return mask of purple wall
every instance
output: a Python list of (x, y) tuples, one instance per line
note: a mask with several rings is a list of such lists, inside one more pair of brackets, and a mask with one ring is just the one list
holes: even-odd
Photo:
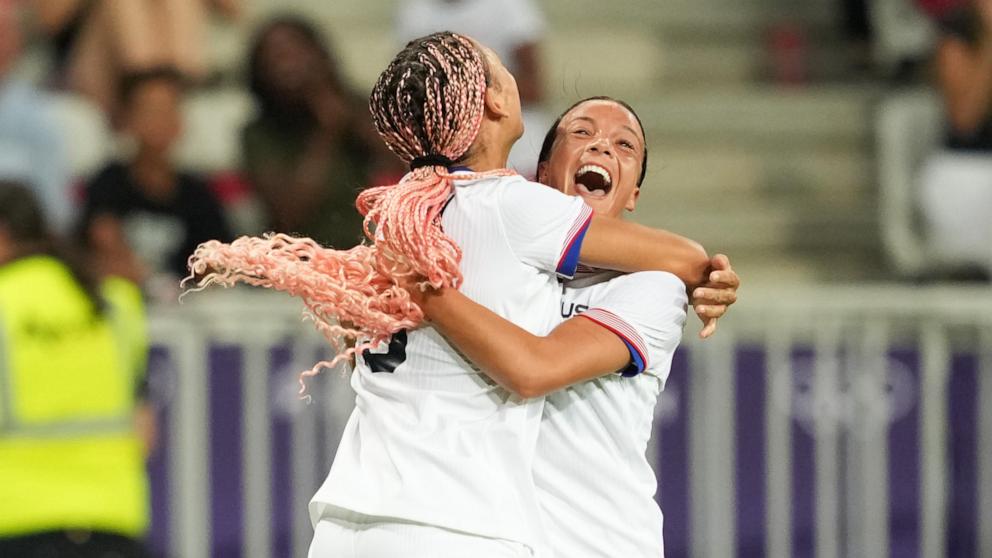
[[(212, 557), (241, 557), (242, 516), (241, 469), (241, 353), (237, 348), (217, 346), (210, 349), (210, 396)], [(758, 347), (741, 347), (736, 350), (736, 509), (738, 557), (756, 557), (765, 555), (765, 440), (764, 415), (767, 375), (763, 350)], [(919, 355), (914, 351), (902, 350), (889, 353), (890, 366), (909, 389), (892, 421), (888, 438), (891, 554), (898, 558), (919, 556), (920, 499), (919, 418)], [(951, 492), (949, 516), (948, 555), (965, 558), (976, 556), (977, 428), (977, 359), (968, 353), (954, 356), (949, 388)], [(665, 514), (666, 549), (669, 558), (687, 557), (690, 535), (687, 408), (692, 387), (685, 349), (677, 352), (665, 396), (663, 417), (655, 424), (662, 441), (658, 451), (662, 469), (658, 497)], [(814, 440), (809, 429), (796, 420), (792, 421), (793, 469), (793, 531), (794, 557), (813, 556), (814, 531)], [(274, 557), (289, 556), (292, 509), (290, 498), (290, 444), (288, 420), (277, 415), (272, 422), (273, 481), (272, 520)], [(150, 543), (160, 556), (166, 556), (168, 505), (168, 404), (160, 412), (162, 443), (150, 463), (153, 514)], [(150, 373), (153, 397), (169, 401), (171, 365), (165, 352), (153, 350)], [(290, 359), (286, 348), (274, 351), (274, 380)], [(797, 350), (793, 354), (794, 369), (801, 370), (810, 357), (810, 351)], [(804, 387), (797, 371), (797, 391)], [(796, 393), (793, 400), (800, 401), (802, 393)]]

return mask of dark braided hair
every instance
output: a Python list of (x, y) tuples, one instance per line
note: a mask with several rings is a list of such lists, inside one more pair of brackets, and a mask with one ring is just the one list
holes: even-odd
[[(216, 283), (230, 285), (239, 282), (285, 291), (301, 298), (317, 328), (340, 351), (333, 361), (317, 363), (304, 377), (389, 339), (394, 332), (419, 326), (424, 314), (398, 282), (411, 275), (425, 278), (421, 285), (457, 287), (463, 279), (459, 267), (462, 250), (441, 228), (441, 214), (454, 189), (454, 180), (471, 180), (515, 174), (508, 168), (476, 173), (452, 174), (448, 163), (465, 158), (476, 140), (485, 115), (485, 97), (489, 75), (482, 49), (469, 38), (445, 31), (410, 42), (380, 75), (369, 102), (376, 129), (388, 148), (413, 168), (399, 183), (368, 188), (359, 195), (355, 205), (365, 217), (365, 232), (374, 245), (360, 245), (346, 251), (324, 248), (309, 238), (296, 238), (280, 234), (260, 238), (242, 237), (229, 244), (212, 241), (200, 245), (188, 261), (198, 289)], [(359, 339), (353, 347), (345, 348), (340, 338)]]

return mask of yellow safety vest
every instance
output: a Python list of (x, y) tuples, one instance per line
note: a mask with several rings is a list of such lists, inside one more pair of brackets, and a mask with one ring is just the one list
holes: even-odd
[(31, 256), (0, 267), (0, 537), (63, 529), (88, 529), (138, 536), (146, 530), (148, 519), (148, 491), (142, 447), (133, 426), (136, 385), (144, 371), (147, 354), (147, 333), (143, 304), (137, 287), (121, 279), (110, 279), (101, 286), (108, 305), (105, 315), (98, 316), (65, 265), (48, 256)]

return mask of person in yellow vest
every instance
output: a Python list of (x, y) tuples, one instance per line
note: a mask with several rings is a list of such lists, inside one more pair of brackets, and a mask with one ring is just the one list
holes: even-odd
[(0, 180), (0, 557), (146, 557), (142, 541), (149, 519), (145, 456), (148, 449), (149, 412), (137, 395), (142, 384), (147, 354), (146, 322), (140, 292), (132, 283), (112, 278), (99, 282), (87, 275), (85, 269), (61, 254), (47, 229), (38, 201), (23, 184)]

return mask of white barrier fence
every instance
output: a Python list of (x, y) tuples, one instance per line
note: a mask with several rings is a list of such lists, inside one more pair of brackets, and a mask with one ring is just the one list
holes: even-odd
[[(689, 398), (687, 402), (689, 547), (695, 557), (735, 556), (738, 546), (736, 477), (735, 350), (742, 346), (758, 347), (764, 356), (765, 405), (752, 424), (764, 430), (765, 496), (760, 511), (765, 514), (764, 551), (771, 557), (794, 556), (793, 463), (793, 428), (806, 428), (813, 438), (815, 463), (812, 555), (823, 558), (891, 555), (888, 433), (891, 422), (918, 402), (919, 430), (919, 555), (928, 558), (946, 556), (948, 525), (949, 461), (948, 380), (954, 353), (977, 355), (977, 449), (976, 542), (978, 557), (992, 558), (992, 290), (975, 288), (817, 287), (788, 292), (744, 293), (713, 339), (700, 343), (695, 323), (687, 329)], [(182, 307), (155, 308), (152, 321), (153, 342), (168, 351), (175, 377), (168, 404), (169, 556), (203, 558), (211, 555), (209, 350), (216, 345), (240, 347), (243, 365), (241, 387), (242, 547), (245, 558), (273, 557), (271, 416), (284, 399), (274, 398), (270, 374), (274, 347), (290, 347), (289, 378), (312, 364), (325, 344), (300, 317), (300, 306), (286, 298), (260, 293), (238, 291), (190, 295)], [(343, 376), (333, 374), (313, 384), (316, 411), (297, 401), (283, 388), (292, 408), (290, 455), (292, 485), (291, 556), (305, 556), (311, 533), (305, 505), (326, 471), (354, 399)], [(902, 373), (889, 354), (903, 348), (919, 357), (919, 377)], [(666, 447), (661, 432), (652, 443)], [(666, 413), (664, 396), (658, 414)]]

